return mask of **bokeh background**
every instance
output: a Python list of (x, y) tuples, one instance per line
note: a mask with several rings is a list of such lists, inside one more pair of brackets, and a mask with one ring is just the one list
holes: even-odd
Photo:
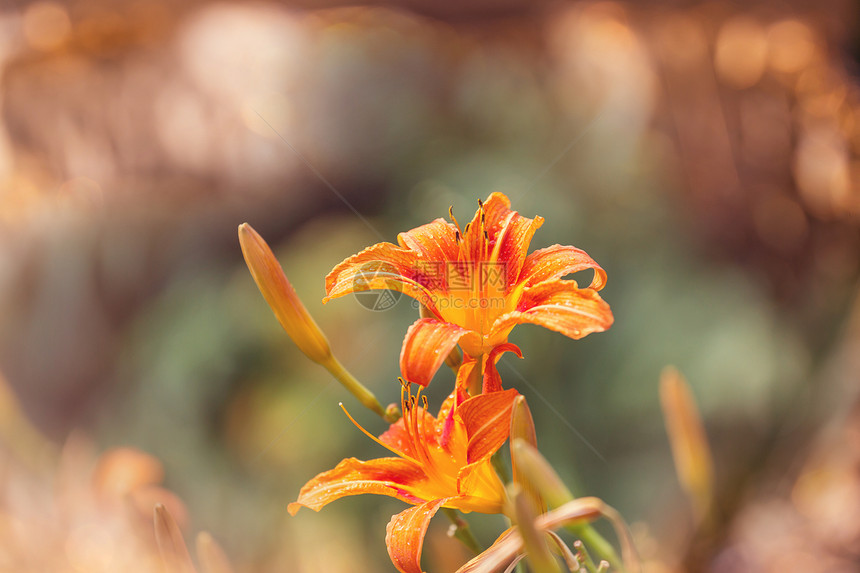
[[(239, 571), (358, 572), (394, 571), (384, 551), (384, 525), (403, 503), (381, 498), (353, 498), (290, 518), (285, 509), (306, 480), (347, 456), (376, 457), (383, 451), (355, 429), (336, 406), (340, 400), (372, 432), (384, 425), (299, 352), (279, 328), (244, 267), (236, 236), (237, 224), (248, 221), (267, 239), (343, 363), (386, 403), (399, 399), (398, 360), (401, 338), (418, 313), (405, 297), (386, 312), (372, 312), (350, 296), (322, 306), (323, 277), (337, 262), (366, 246), (454, 210), (462, 221), (490, 191), (504, 191), (522, 214), (547, 218), (532, 245), (574, 244), (591, 254), (610, 275), (604, 294), (617, 318), (611, 330), (576, 342), (537, 327), (519, 327), (512, 336), (526, 357), (501, 361), (502, 379), (529, 398), (542, 450), (579, 493), (600, 496), (623, 513), (633, 529), (648, 571), (855, 571), (860, 560), (860, 308), (857, 301), (860, 260), (860, 26), (857, 6), (848, 0), (776, 2), (429, 2), (195, 2), (79, 0), (65, 2), (16, 0), (0, 5), (0, 372), (4, 380), (0, 522), (0, 571), (119, 571), (119, 560), (146, 554), (151, 527), (125, 523), (122, 511), (97, 501), (100, 475), (131, 475), (130, 482), (156, 482), (188, 535), (208, 529)], [(666, 364), (675, 364), (691, 383), (715, 454), (717, 510), (713, 524), (697, 528), (677, 480), (659, 406), (658, 378)], [(467, 557), (439, 517), (430, 529), (423, 562), (430, 572), (454, 571)], [(487, 545), (503, 527), (499, 517), (476, 516), (472, 525)], [(430, 388), (437, 405), (453, 382), (443, 370)]]

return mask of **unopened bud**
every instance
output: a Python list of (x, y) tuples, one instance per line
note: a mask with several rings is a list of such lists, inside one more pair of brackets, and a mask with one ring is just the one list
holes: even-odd
[(331, 352), (327, 339), (302, 303), (265, 240), (248, 223), (243, 223), (238, 230), (240, 245), (247, 265), (259, 289), (283, 328), (302, 352), (315, 362), (324, 363), (331, 357)]
[(558, 507), (573, 499), (573, 495), (546, 459), (535, 448), (522, 438), (515, 438), (511, 444), (512, 459), (522, 482), (528, 484), (537, 491), (550, 507)]
[(682, 375), (675, 368), (667, 367), (662, 372), (660, 382), (660, 397), (667, 431), (679, 480), (682, 486), (692, 501), (696, 517), (702, 520), (708, 513), (712, 498), (713, 470), (712, 456), (699, 412), (689, 387)]
[[(383, 408), (374, 394), (357, 380), (333, 355), (326, 337), (305, 308), (268, 245), (250, 225), (244, 223), (239, 226), (239, 239), (244, 257), (255, 282), (283, 328), (302, 352), (312, 360), (322, 365), (365, 406), (387, 420), (389, 415)], [(389, 416), (394, 417), (394, 411)]]
[(561, 573), (560, 567), (550, 551), (545, 533), (537, 527), (535, 522), (537, 515), (531, 501), (516, 484), (512, 484), (508, 489), (509, 496), (512, 501), (518, 531), (522, 540), (527, 560), (531, 570), (537, 573)]
[(515, 398), (512, 409), (510, 435), (512, 454), (511, 460), (514, 482), (520, 485), (524, 492), (530, 499), (538, 513), (544, 513), (546, 509), (546, 504), (541, 494), (536, 488), (531, 480), (525, 478), (518, 466), (516, 457), (513, 453), (513, 445), (515, 441), (522, 440), (533, 448), (537, 448), (536, 432), (532, 415), (524, 396), (520, 395)]

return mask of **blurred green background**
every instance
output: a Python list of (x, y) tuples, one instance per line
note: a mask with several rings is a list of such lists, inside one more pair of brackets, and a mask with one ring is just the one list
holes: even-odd
[[(853, 570), (860, 559), (860, 448), (857, 441), (858, 319), (854, 306), (860, 260), (860, 97), (857, 7), (846, 1), (775, 3), (447, 2), (311, 7), (304, 3), (72, 1), (11, 2), (0, 9), (0, 369), (36, 427), (59, 444), (75, 429), (93, 437), (99, 447), (137, 446), (164, 462), (167, 486), (187, 504), (192, 530), (210, 529), (241, 571), (392, 571), (383, 544), (384, 525), (404, 504), (383, 498), (357, 497), (290, 518), (285, 509), (303, 483), (347, 456), (378, 457), (384, 452), (354, 428), (337, 406), (340, 400), (367, 429), (378, 434), (385, 427), (292, 345), (261, 298), (241, 258), (235, 228), (246, 220), (266, 238), (343, 363), (386, 403), (399, 400), (398, 361), (402, 337), (418, 313), (405, 296), (388, 312), (371, 312), (349, 296), (322, 306), (323, 278), (336, 263), (367, 246), (445, 214), (451, 205), (462, 222), (492, 190), (508, 194), (518, 212), (547, 219), (532, 248), (569, 243), (586, 250), (609, 274), (604, 296), (617, 318), (612, 329), (577, 342), (543, 329), (521, 325), (512, 335), (526, 359), (503, 358), (502, 380), (525, 394), (536, 419), (540, 449), (580, 493), (601, 496), (632, 524), (649, 571)], [(669, 363), (684, 372), (700, 405), (716, 459), (719, 518), (711, 531), (695, 531), (674, 470), (658, 402), (658, 373)], [(423, 561), (429, 571), (452, 571), (467, 558), (438, 518), (431, 528)], [(473, 523), (485, 544), (502, 530), (501, 518), (477, 516)], [(436, 406), (452, 387), (452, 373), (442, 370), (429, 390)]]

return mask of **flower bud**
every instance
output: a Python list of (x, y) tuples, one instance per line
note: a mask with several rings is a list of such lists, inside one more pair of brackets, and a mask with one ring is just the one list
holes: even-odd
[(546, 509), (546, 504), (543, 498), (532, 482), (525, 478), (517, 463), (517, 459), (513, 452), (513, 445), (516, 440), (522, 440), (533, 448), (537, 448), (536, 433), (532, 415), (524, 396), (520, 395), (515, 398), (512, 409), (510, 435), (512, 468), (514, 482), (520, 485), (523, 490), (524, 494), (528, 496), (538, 513), (544, 513)]
[(249, 224), (243, 222), (238, 231), (241, 248), (248, 267), (259, 289), (284, 329), (301, 351), (312, 360), (322, 365), (365, 406), (387, 420), (394, 421), (399, 417), (399, 411), (386, 412), (373, 393), (358, 381), (335, 357), (324, 334), (310, 315), (293, 288), (271, 250), (265, 241)]
[(660, 383), (660, 397), (667, 430), (679, 481), (693, 503), (697, 519), (704, 519), (708, 513), (712, 499), (713, 465), (711, 453), (700, 415), (689, 387), (681, 374), (674, 367), (667, 367), (662, 371)]
[(259, 289), (283, 328), (302, 352), (314, 361), (322, 364), (331, 358), (331, 351), (327, 339), (302, 303), (265, 240), (248, 223), (242, 223), (238, 231), (241, 248), (248, 267)]
[(550, 507), (558, 507), (573, 499), (573, 495), (561, 480), (559, 476), (543, 456), (530, 444), (522, 438), (513, 438), (511, 445), (512, 459), (515, 467), (520, 476), (521, 483), (525, 483), (537, 491)]
[(515, 483), (509, 487), (509, 496), (512, 500), (518, 531), (522, 540), (527, 560), (531, 570), (537, 573), (561, 573), (560, 567), (550, 551), (545, 533), (535, 525), (537, 514), (529, 497)]

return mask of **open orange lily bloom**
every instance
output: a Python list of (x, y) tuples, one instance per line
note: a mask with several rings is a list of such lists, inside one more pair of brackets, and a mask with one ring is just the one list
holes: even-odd
[(431, 518), (442, 507), (485, 513), (500, 513), (506, 500), (505, 487), (493, 469), (490, 458), (508, 438), (512, 404), (517, 395), (515, 390), (495, 392), (461, 400), (455, 392), (446, 400), (435, 418), (426, 410), (426, 398), (419, 401), (420, 389), (414, 397), (404, 384), (402, 403), (403, 416), (377, 439), (362, 428), (364, 432), (397, 456), (366, 461), (350, 458), (343, 460), (332, 470), (319, 474), (303, 487), (296, 502), (289, 504), (288, 511), (294, 515), (303, 506), (316, 511), (340, 497), (369, 493), (395, 497), (415, 506), (394, 516), (388, 524), (386, 542), (391, 559), (399, 571), (406, 573), (421, 573), (420, 560), (424, 536)]
[[(502, 193), (493, 193), (480, 206), (471, 222), (462, 228), (441, 218), (398, 235), (398, 244), (378, 243), (343, 261), (326, 278), (326, 295), (324, 302), (351, 292), (378, 289), (398, 290), (414, 298), (427, 308), (432, 317), (419, 319), (408, 330), (401, 353), (401, 371), (408, 381), (426, 386), (450, 352), (459, 344), (466, 354), (477, 360), (505, 342), (516, 323), (531, 323), (546, 327), (576, 339), (609, 328), (614, 320), (609, 306), (597, 293), (606, 283), (606, 272), (583, 251), (571, 246), (555, 245), (527, 254), (531, 238), (544, 221), (541, 217), (527, 218), (510, 209), (510, 200)], [(587, 269), (595, 271), (593, 279), (587, 288), (580, 288), (576, 281), (560, 278)]]

